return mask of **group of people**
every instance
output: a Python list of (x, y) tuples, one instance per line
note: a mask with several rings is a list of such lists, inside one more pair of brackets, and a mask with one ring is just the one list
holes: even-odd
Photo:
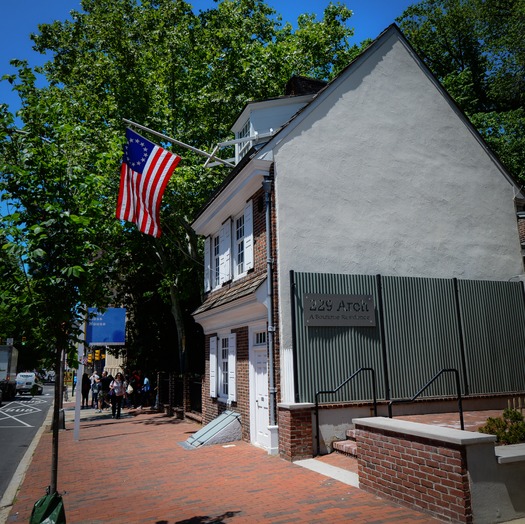
[(103, 409), (111, 407), (112, 415), (113, 418), (119, 419), (121, 415), (121, 411), (123, 407), (131, 407), (138, 408), (148, 405), (150, 392), (150, 382), (148, 378), (142, 375), (141, 371), (134, 371), (126, 378), (123, 373), (119, 372), (113, 377), (104, 370), (100, 376), (95, 370), (90, 377), (86, 372), (82, 377), (82, 403), (81, 405), (83, 409), (89, 407), (89, 392), (92, 395), (91, 406), (96, 412), (101, 413)]

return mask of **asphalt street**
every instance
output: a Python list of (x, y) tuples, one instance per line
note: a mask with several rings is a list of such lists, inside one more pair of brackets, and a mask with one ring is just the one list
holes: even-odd
[(45, 385), (43, 394), (35, 397), (28, 395), (19, 395), (12, 401), (4, 401), (0, 409), (0, 472), (0, 502), (8, 486), (37, 432), (41, 427), (53, 402), (53, 385)]

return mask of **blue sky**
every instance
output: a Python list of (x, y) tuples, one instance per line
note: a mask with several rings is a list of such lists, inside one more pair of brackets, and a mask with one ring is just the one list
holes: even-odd
[[(0, 76), (16, 71), (8, 64), (11, 59), (27, 59), (31, 65), (42, 64), (46, 59), (32, 50), (29, 35), (38, 31), (38, 24), (68, 19), (71, 9), (80, 10), (80, 0), (0, 0), (0, 17), (3, 26), (0, 32)], [(348, 24), (355, 29), (354, 43), (359, 43), (366, 38), (374, 38), (389, 25), (410, 5), (417, 2), (414, 0), (348, 0), (344, 2), (354, 13)], [(329, 0), (265, 0), (271, 6), (282, 15), (284, 21), (295, 23), (299, 15), (306, 12), (316, 14), (320, 20), (325, 7), (329, 4)], [(11, 91), (11, 86), (3, 80), (0, 84), (0, 103), (8, 103), (12, 112), (19, 107), (17, 95)], [(197, 11), (215, 6), (214, 0), (187, 0)]]

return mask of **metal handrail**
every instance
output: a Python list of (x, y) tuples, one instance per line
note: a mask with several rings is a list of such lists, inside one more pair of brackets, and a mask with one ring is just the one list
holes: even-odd
[(412, 402), (434, 382), (438, 378), (443, 374), (448, 372), (452, 372), (455, 374), (456, 384), (457, 397), (458, 401), (458, 408), (460, 419), (461, 429), (464, 430), (464, 423), (462, 402), (462, 398), (461, 394), (460, 385), (459, 373), (457, 369), (453, 368), (447, 368), (440, 371), (422, 388), (410, 399), (397, 399), (391, 400), (388, 404), (388, 410), (389, 418), (392, 418), (392, 405), (395, 403), (408, 403)]
[(332, 394), (336, 393), (343, 387), (351, 380), (360, 373), (364, 371), (370, 371), (372, 375), (373, 404), (374, 408), (374, 416), (377, 416), (377, 405), (376, 386), (375, 369), (367, 367), (361, 367), (336, 388), (333, 390), (323, 390), (316, 392), (315, 397), (315, 404), (316, 426), (316, 437), (317, 451), (316, 456), (319, 455), (320, 447), (320, 434), (319, 411), (319, 396), (322, 394)]

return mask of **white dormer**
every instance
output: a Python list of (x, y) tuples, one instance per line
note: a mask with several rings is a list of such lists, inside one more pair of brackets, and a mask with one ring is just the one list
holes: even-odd
[(251, 138), (250, 140), (242, 141), (235, 144), (235, 163), (238, 163), (257, 141), (264, 140), (276, 133), (290, 118), (312, 100), (315, 95), (313, 94), (298, 96), (288, 96), (256, 102), (249, 102), (243, 110), (232, 127), (232, 130), (235, 135), (235, 139)]

